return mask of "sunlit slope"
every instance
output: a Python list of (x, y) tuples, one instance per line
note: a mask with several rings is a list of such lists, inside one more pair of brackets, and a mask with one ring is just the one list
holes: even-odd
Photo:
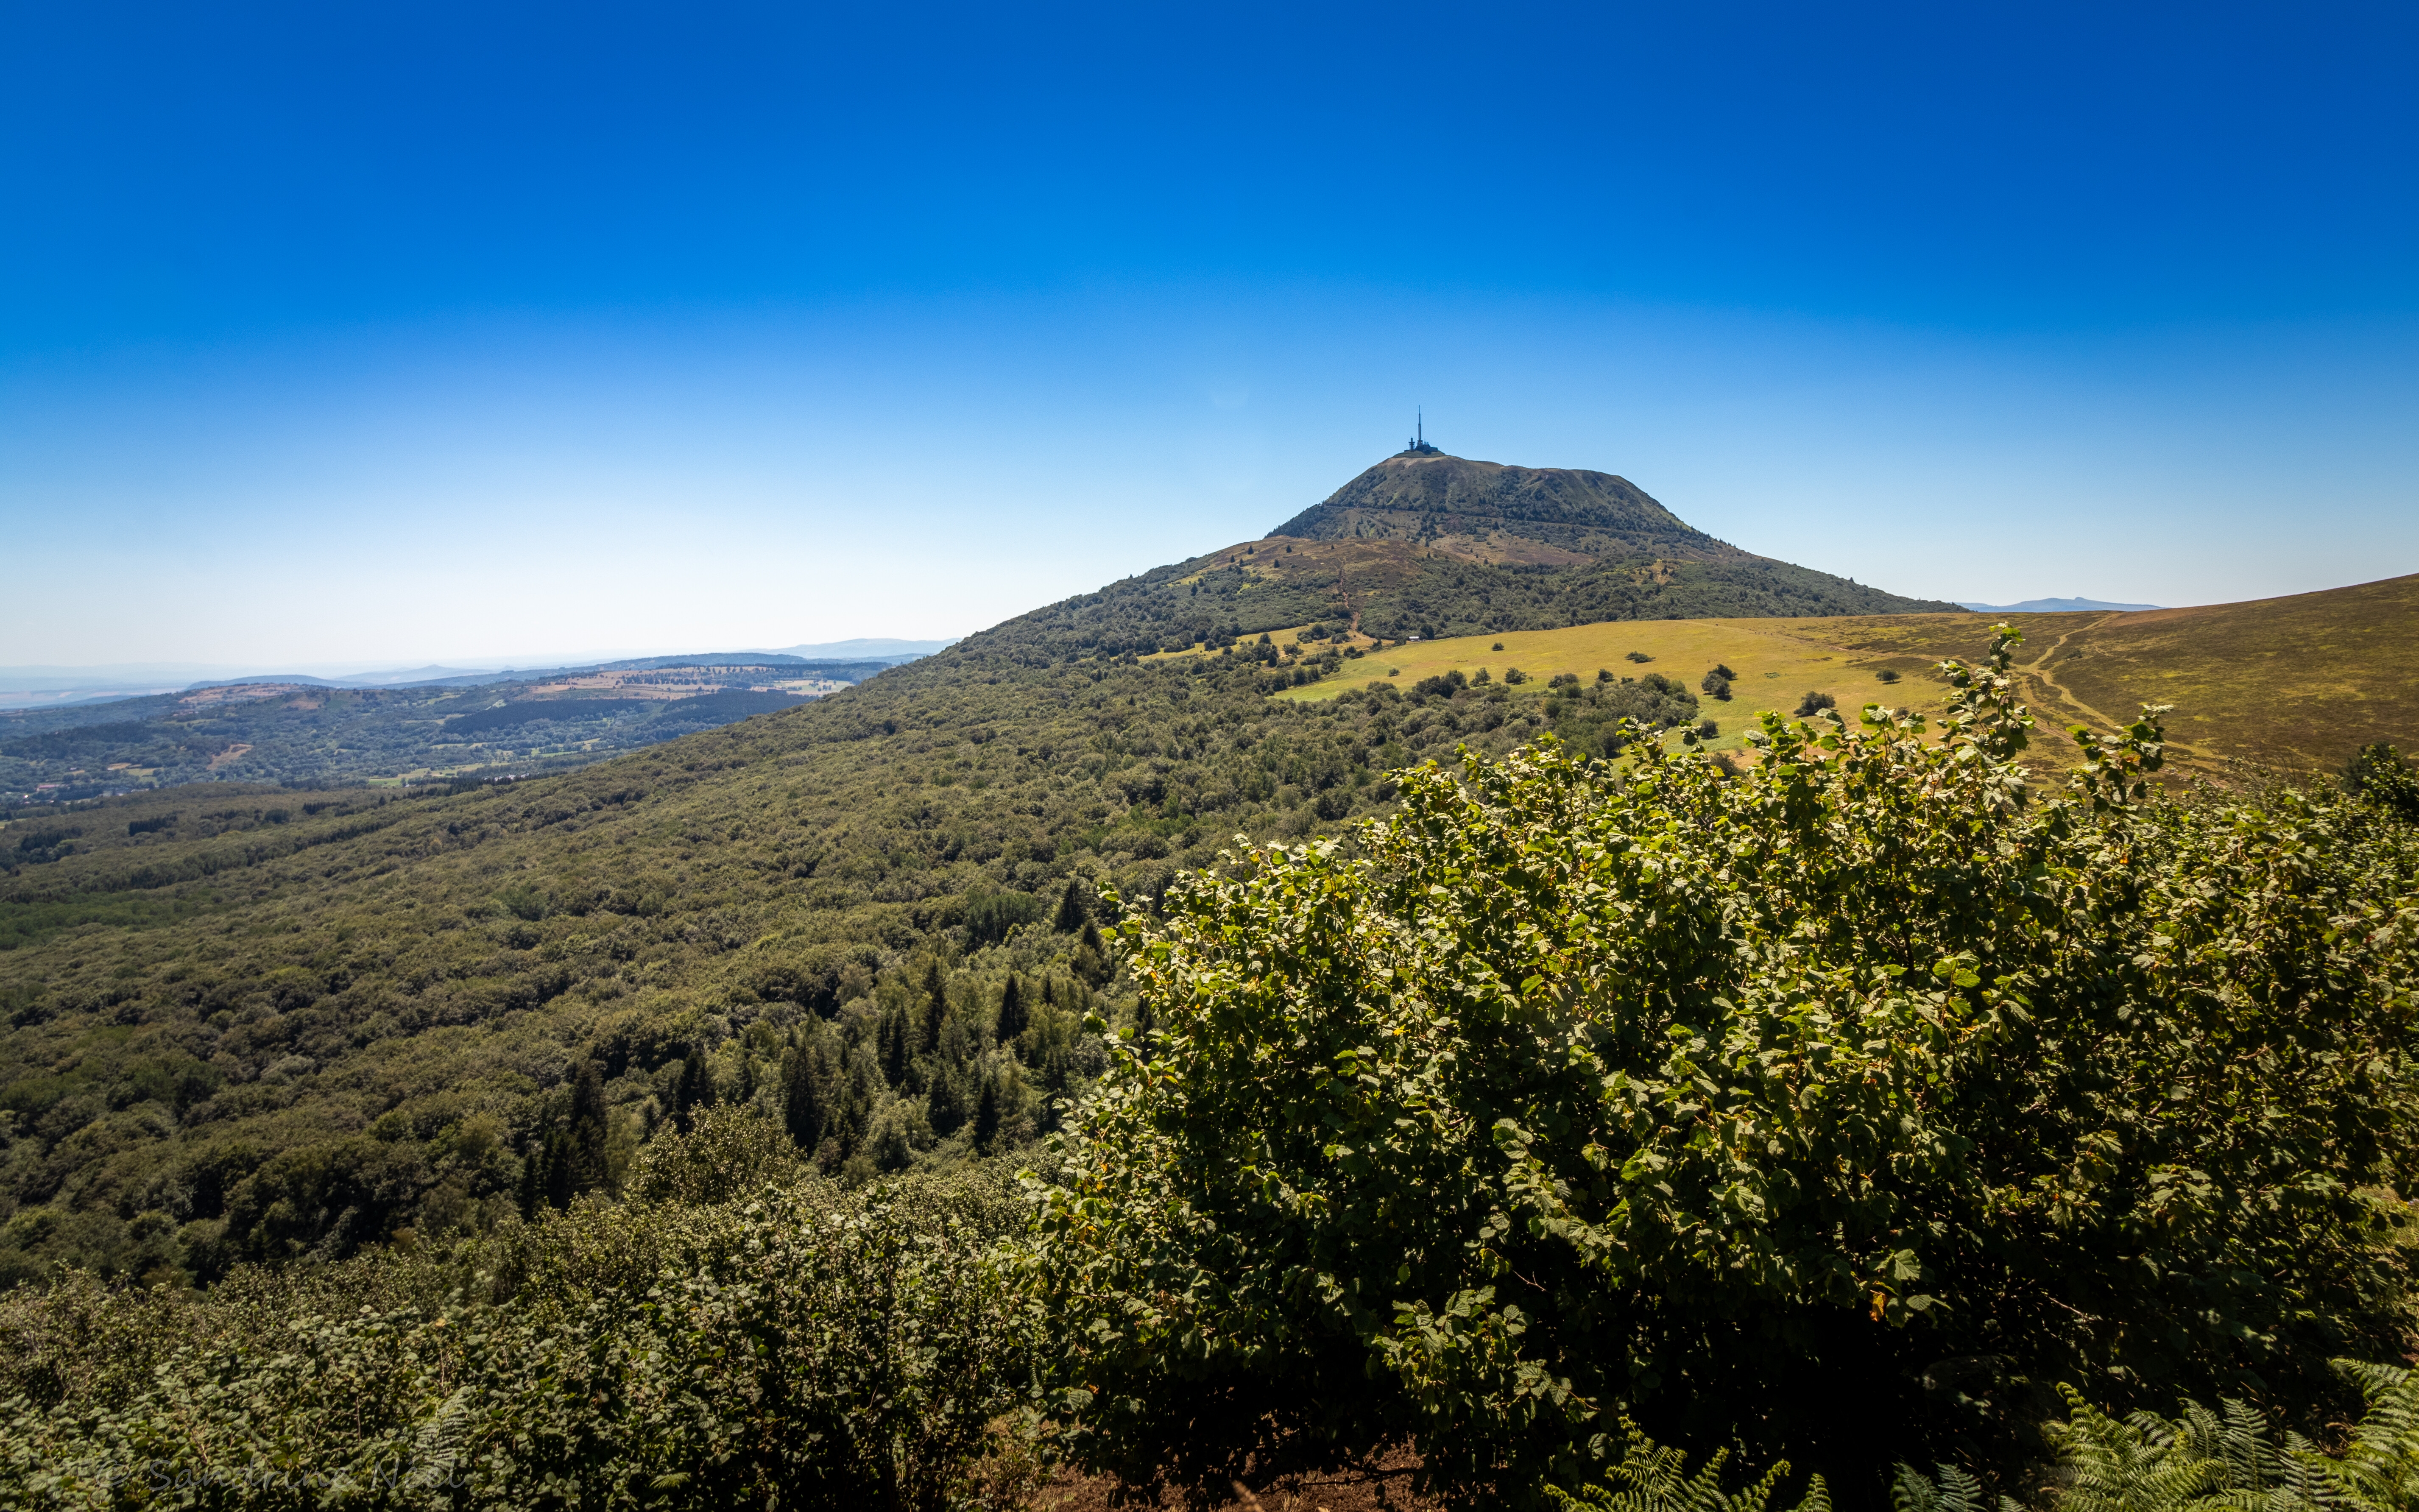
[[(1471, 677), (1484, 668), (1495, 681), (1515, 668), (1528, 676), (1518, 692), (1541, 697), (1551, 676), (1568, 672), (1593, 682), (1602, 670), (1626, 678), (1654, 672), (1678, 680), (1701, 700), (1702, 712), (1720, 726), (1714, 748), (1733, 748), (1764, 709), (1790, 714), (1809, 691), (1828, 693), (1850, 714), (1869, 702), (1921, 709), (1935, 708), (1948, 687), (1932, 674), (1930, 662), (1899, 656), (1866, 656), (1811, 633), (1807, 627), (1854, 623), (1824, 619), (1697, 620), (1617, 621), (1559, 629), (1423, 641), (1370, 651), (1333, 677), (1278, 696), (1317, 699), (1384, 678), (1406, 691), (1422, 679), (1456, 670)], [(1730, 701), (1702, 689), (1706, 674), (1718, 666), (1732, 671)], [(1960, 651), (1970, 657), (1987, 644), (1988, 623), (1980, 616), (1965, 616), (1975, 623)], [(1885, 668), (1899, 671), (1899, 681), (1887, 685), (1877, 678)], [(1642, 663), (1628, 659), (1632, 652), (1652, 658)]]
[[(2174, 705), (2166, 726), (2185, 766), (2205, 769), (2242, 760), (2291, 775), (2334, 770), (2365, 743), (2383, 740), (2409, 751), (2419, 745), (2419, 574), (2287, 597), (2149, 611), (2008, 616), (2027, 635), (2024, 659), (2028, 689), (2045, 721), (2107, 723), (2131, 717), (2144, 702)], [(1980, 616), (1917, 616), (1807, 622), (1806, 633), (1833, 638), (1844, 649), (1871, 657), (1893, 654), (1915, 659), (1965, 652)]]
[[(2242, 760), (2292, 775), (2334, 769), (2367, 741), (2419, 749), (2419, 575), (2277, 599), (2131, 613), (2005, 615), (2026, 636), (2018, 666), (2042, 729), (2036, 749), (2055, 759), (2069, 748), (2061, 731), (2078, 721), (2106, 728), (2132, 718), (2143, 702), (2173, 704), (2167, 722), (2179, 765), (2207, 771)], [(1554, 674), (1663, 672), (1696, 690), (1708, 669), (1725, 664), (1736, 674), (1728, 704), (1700, 694), (1729, 747), (1761, 710), (1792, 711), (1808, 691), (1828, 692), (1844, 711), (1873, 702), (1930, 712), (1948, 690), (1932, 671), (1941, 658), (1979, 656), (1998, 616), (1958, 613), (1779, 619), (1641, 620), (1424, 641), (1369, 653), (1332, 678), (1284, 696), (1324, 699), (1388, 673), (1399, 687), (1447, 671), (1521, 669), (1537, 690)], [(1633, 650), (1655, 659), (1643, 664), (1626, 659)]]
[(2387, 741), (2407, 751), (2419, 748), (2419, 574), (2324, 592), (2228, 605), (2105, 615), (2044, 645), (2042, 671), (2071, 701), (2114, 715), (2146, 702), (2174, 703), (2171, 732), (2178, 740), (2211, 756), (2245, 758), (2284, 771), (2334, 768), (2365, 742)]

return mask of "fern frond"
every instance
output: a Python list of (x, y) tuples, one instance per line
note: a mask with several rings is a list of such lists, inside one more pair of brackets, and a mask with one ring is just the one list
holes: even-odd
[[(1576, 1494), (1549, 1486), (1548, 1496), (1562, 1512), (1769, 1512), (1772, 1496), (1790, 1469), (1785, 1461), (1774, 1465), (1760, 1480), (1733, 1495), (1721, 1489), (1722, 1475), (1729, 1463), (1728, 1451), (1716, 1452), (1694, 1476), (1687, 1474), (1686, 1451), (1656, 1445), (1625, 1417), (1627, 1440), (1623, 1459), (1607, 1471), (1605, 1483), (1585, 1485)], [(1819, 1475), (1812, 1477), (1806, 1496), (1792, 1512), (1832, 1512), (1826, 1488)]]
[(1944, 1463), (1935, 1466), (1940, 1477), (1936, 1484), (1906, 1465), (1900, 1465), (1891, 1496), (1897, 1512), (1993, 1512), (1979, 1482), (1959, 1466)]
[(1902, 1462), (1896, 1468), (1896, 1474), (1890, 1489), (1890, 1500), (1893, 1512), (1937, 1512), (1940, 1494), (1930, 1479), (1910, 1465)]
[(415, 1430), (410, 1470), (428, 1478), (428, 1484), (445, 1484), (454, 1473), (459, 1459), (463, 1440), (472, 1425), (475, 1391), (467, 1384), (450, 1396)]
[(2290, 1455), (2324, 1484), (2326, 1498), (2356, 1512), (2406, 1512), (2419, 1497), (2419, 1378), (2401, 1367), (2337, 1360), (2336, 1367), (2360, 1386), (2367, 1407), (2341, 1458), (2327, 1457), (2307, 1444), (2293, 1448)]
[(2071, 1410), (2067, 1423), (2048, 1425), (2060, 1455), (2057, 1477), (2065, 1490), (2059, 1501), (2061, 1512), (2180, 1512), (2210, 1488), (2216, 1463), (2193, 1453), (2186, 1426), (2140, 1412), (2121, 1423), (2094, 1408), (2071, 1387), (2060, 1387)]

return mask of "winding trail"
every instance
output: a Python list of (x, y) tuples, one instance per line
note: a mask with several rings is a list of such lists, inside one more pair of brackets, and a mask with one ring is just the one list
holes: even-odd
[[(2073, 636), (2100, 627), (2110, 620), (2122, 617), (2121, 611), (2109, 611), (2063, 634), (2038, 657), (2016, 668), (2021, 673), (2038, 683), (2049, 695), (2049, 702), (2078, 713), (2107, 734), (2120, 731), (2131, 721), (2115, 718), (2084, 701), (2060, 683), (2050, 670), (2050, 663)], [(2171, 750), (2183, 755), (2203, 755), (2197, 748), (2170, 736), (2166, 743)]]

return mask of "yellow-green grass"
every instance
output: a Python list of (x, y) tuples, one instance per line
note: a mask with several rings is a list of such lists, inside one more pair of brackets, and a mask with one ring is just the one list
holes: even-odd
[[(2059, 730), (2079, 722), (2105, 730), (2134, 717), (2143, 702), (2167, 704), (2171, 764), (2183, 773), (2217, 773), (2238, 760), (2294, 778), (2333, 771), (2364, 744), (2385, 741), (2408, 752), (2419, 750), (2419, 574), (2272, 599), (2149, 611), (2010, 616), (2026, 637), (2017, 666), (2045, 734), (2036, 747), (2055, 754), (2072, 752)], [(1934, 658), (1949, 655), (1969, 656), (1982, 616), (1913, 615), (1804, 623), (1858, 655)]]
[(2104, 616), (2063, 639), (2048, 638), (2041, 671), (2067, 699), (2112, 717), (2130, 717), (2144, 701), (2175, 705), (2167, 722), (2171, 736), (2203, 760), (2239, 757), (2288, 774), (2333, 770), (2363, 744), (2382, 740), (2411, 753), (2419, 748), (2419, 574), (2334, 590), (2242, 603)]
[[(2106, 731), (2133, 718), (2143, 702), (2167, 703), (2171, 764), (2180, 774), (2216, 773), (2240, 760), (2295, 778), (2334, 771), (2360, 746), (2379, 740), (2419, 753), (2419, 574), (2350, 587), (2267, 600), (2132, 613), (2091, 612), (2008, 616), (2026, 636), (2015, 663), (2021, 687), (2039, 722), (2034, 757), (2057, 765), (2075, 760), (2065, 728), (2080, 723)], [(1540, 692), (1546, 678), (1565, 671), (1592, 680), (1600, 667), (1626, 676), (1656, 670), (1695, 690), (1707, 668), (1722, 662), (1738, 673), (1729, 704), (1700, 695), (1704, 712), (1722, 724), (1721, 747), (1733, 746), (1762, 709), (1790, 712), (1807, 690), (1829, 692), (1847, 714), (1872, 701), (1934, 714), (1947, 688), (1932, 671), (1942, 658), (1978, 659), (1988, 648), (1995, 616), (1961, 613), (1823, 618), (1636, 621), (1412, 643), (1365, 653), (1333, 676), (1278, 697), (1321, 700), (1386, 676), (1400, 688), (1445, 671), (1519, 668), (1536, 680), (1522, 691)], [(1656, 658), (1642, 666), (1624, 659), (1634, 649)], [(1895, 669), (1902, 680), (1884, 686), (1873, 674)]]
[[(1807, 692), (1829, 693), (1850, 719), (1867, 702), (1934, 712), (1948, 690), (1922, 659), (1887, 652), (1872, 656), (1848, 649), (1821, 632), (1846, 622), (1819, 619), (1612, 621), (1573, 627), (1411, 642), (1366, 652), (1332, 677), (1275, 696), (1294, 700), (1324, 700), (1380, 679), (1407, 691), (1419, 680), (1456, 669), (1471, 676), (1483, 668), (1496, 680), (1516, 667), (1532, 679), (1514, 692), (1541, 697), (1549, 677), (1568, 671), (1593, 683), (1601, 669), (1630, 678), (1651, 671), (1676, 679), (1700, 697), (1702, 715), (1718, 720), (1721, 733), (1713, 748), (1734, 748), (1765, 709), (1790, 715)], [(1732, 701), (1724, 703), (1699, 690), (1703, 678), (1718, 664), (1733, 671)], [(1969, 657), (1987, 646), (1987, 620), (1970, 615), (1978, 629)], [(1900, 671), (1900, 681), (1885, 685), (1875, 675), (1886, 668)], [(1641, 664), (1626, 658), (1633, 651), (1654, 658)]]

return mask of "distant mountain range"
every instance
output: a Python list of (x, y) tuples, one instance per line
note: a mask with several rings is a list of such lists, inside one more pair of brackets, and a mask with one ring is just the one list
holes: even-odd
[(801, 644), (783, 648), (768, 648), (770, 654), (784, 654), (810, 659), (882, 660), (896, 663), (936, 653), (955, 642), (948, 640), (917, 640), (883, 638), (862, 638), (832, 642)]
[(734, 652), (625, 659), (602, 665), (535, 671), (473, 672), (368, 687), (300, 673), (213, 680), (169, 691), (0, 712), (0, 804), (21, 800), (55, 803), (193, 781), (273, 781), (292, 785), (401, 779), (415, 780), (479, 779), (500, 768), (516, 777), (576, 766), (622, 751), (793, 706), (880, 674), (903, 658), (810, 659), (781, 654)]
[(1960, 601), (1960, 607), (1972, 611), (1991, 613), (2039, 613), (2093, 611), (2146, 611), (2158, 609), (2163, 606), (2135, 603), (2121, 603), (2077, 597), (2053, 598), (2031, 599), (2012, 604), (2001, 605)]
[(0, 709), (65, 708), (213, 687), (270, 685), (354, 688), (463, 687), (541, 679), (587, 671), (669, 667), (737, 667), (818, 663), (849, 669), (824, 674), (801, 671), (795, 675), (832, 675), (853, 680), (941, 649), (950, 642), (863, 639), (798, 646), (777, 652), (754, 650), (644, 657), (595, 658), (546, 668), (469, 669), (432, 664), (417, 668), (312, 672), (253, 670), (223, 665), (185, 663), (134, 664), (85, 668), (49, 666), (0, 667)]

